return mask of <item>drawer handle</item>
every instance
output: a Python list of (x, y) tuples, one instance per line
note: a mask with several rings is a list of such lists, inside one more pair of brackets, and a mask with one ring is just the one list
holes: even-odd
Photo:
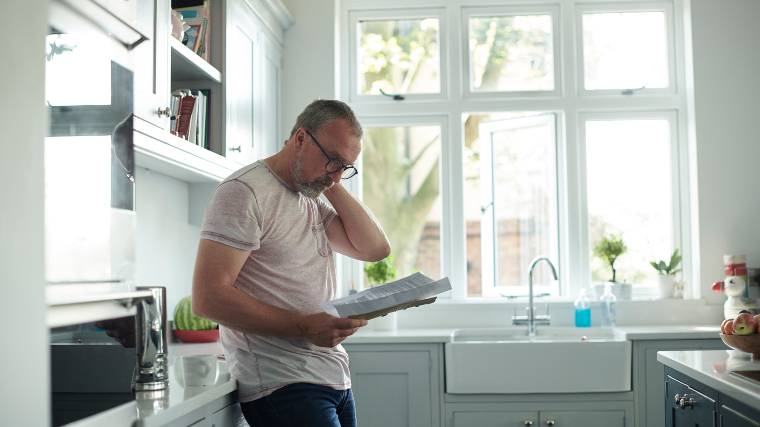
[(162, 117), (164, 114), (167, 118), (168, 117), (171, 115), (171, 111), (169, 107), (161, 108), (160, 107), (157, 109), (157, 113), (158, 117)]
[(230, 148), (230, 151), (234, 151), (241, 152), (241, 146), (235, 146)]
[(546, 421), (546, 425), (550, 427), (554, 426), (556, 425), (556, 421), (552, 419), (550, 419)]
[(693, 398), (684, 395), (684, 397), (678, 402), (680, 409), (692, 408), (696, 405), (696, 400)]
[(527, 419), (525, 420), (524, 421), (524, 425), (529, 427), (532, 426), (533, 426), (534, 422), (532, 420), (528, 419)]

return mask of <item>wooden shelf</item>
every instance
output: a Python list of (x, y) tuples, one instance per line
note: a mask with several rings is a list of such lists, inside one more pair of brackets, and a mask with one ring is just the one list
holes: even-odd
[(240, 167), (240, 165), (220, 155), (189, 142), (136, 117), (134, 123), (135, 135), (134, 140), (135, 158), (137, 166), (156, 171), (183, 181), (194, 183), (218, 183)]
[(178, 40), (172, 36), (168, 36), (171, 50), (171, 81), (194, 81), (198, 80), (219, 83), (223, 80), (221, 72), (209, 63), (185, 46)]

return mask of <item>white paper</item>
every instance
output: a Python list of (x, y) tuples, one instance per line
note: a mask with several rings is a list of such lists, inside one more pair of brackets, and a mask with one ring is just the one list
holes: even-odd
[(436, 281), (420, 273), (416, 273), (390, 283), (370, 288), (358, 293), (330, 301), (322, 305), (325, 312), (340, 317), (364, 314), (388, 308), (400, 304), (430, 298), (444, 292), (451, 290), (451, 285), (447, 277)]

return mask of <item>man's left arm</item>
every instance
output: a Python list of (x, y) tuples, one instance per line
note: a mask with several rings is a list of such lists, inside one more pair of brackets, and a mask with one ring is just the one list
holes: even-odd
[(329, 223), (326, 233), (330, 243), (337, 252), (362, 261), (378, 261), (387, 257), (390, 252), (390, 245), (385, 234), (377, 221), (368, 210), (345, 189), (340, 183), (336, 183), (325, 191), (325, 195), (337, 212), (337, 216)]

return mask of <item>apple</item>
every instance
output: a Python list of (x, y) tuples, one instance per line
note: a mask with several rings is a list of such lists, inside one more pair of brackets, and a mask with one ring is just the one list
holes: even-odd
[(721, 332), (726, 335), (732, 335), (734, 332), (734, 320), (733, 318), (729, 318), (724, 320), (721, 325)]
[(749, 335), (754, 334), (756, 330), (757, 324), (755, 319), (751, 313), (740, 313), (733, 322), (734, 330), (734, 335)]

